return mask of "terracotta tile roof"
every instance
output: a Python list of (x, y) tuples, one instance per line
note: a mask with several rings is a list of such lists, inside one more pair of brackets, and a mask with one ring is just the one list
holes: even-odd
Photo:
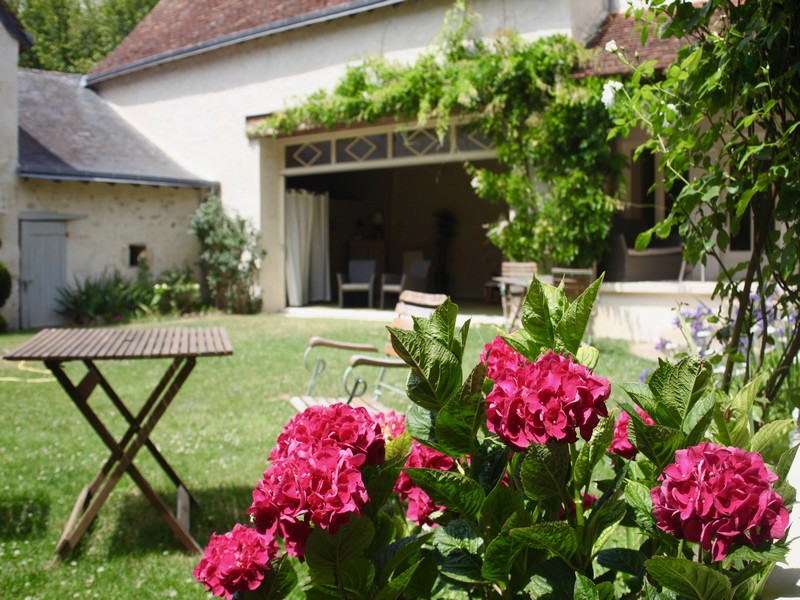
[(212, 187), (215, 183), (202, 180), (179, 165), (139, 132), (122, 119), (112, 107), (95, 92), (80, 85), (80, 75), (25, 69), (18, 69), (19, 142), (19, 174), (23, 177), (63, 180), (122, 182), (150, 185), (205, 188)]
[(18, 40), (21, 50), (29, 50), (33, 42), (33, 38), (24, 28), (14, 13), (10, 9), (4, 0), (0, 0), (0, 22), (12, 37)]
[(604, 50), (608, 42), (614, 40), (619, 48), (624, 48), (629, 59), (633, 61), (635, 52), (639, 52), (639, 61), (658, 60), (656, 69), (663, 69), (670, 65), (675, 59), (678, 51), (684, 43), (673, 38), (662, 39), (651, 35), (644, 46), (641, 42), (640, 30), (636, 29), (636, 23), (633, 17), (627, 17), (623, 14), (611, 14), (603, 21), (595, 35), (586, 47), (598, 49), (594, 59), (584, 73), (588, 75), (605, 76), (628, 74), (630, 70), (617, 56)]
[(126, 71), (159, 63), (169, 59), (269, 34), (276, 31), (299, 27), (322, 20), (328, 20), (399, 3), (406, 0), (161, 0), (154, 8), (124, 40), (103, 60), (90, 71), (87, 79), (90, 84)]

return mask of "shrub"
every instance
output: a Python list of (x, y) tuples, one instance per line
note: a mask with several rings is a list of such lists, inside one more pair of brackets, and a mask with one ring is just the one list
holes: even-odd
[(56, 313), (67, 318), (71, 324), (84, 325), (120, 322), (128, 321), (135, 316), (147, 312), (147, 307), (151, 305), (152, 288), (149, 284), (146, 267), (141, 270), (135, 282), (126, 281), (118, 271), (106, 272), (96, 277), (89, 277), (82, 281), (76, 279), (71, 287), (61, 288), (58, 293)]
[(261, 296), (256, 291), (256, 279), (260, 266), (260, 261), (266, 253), (258, 246), (258, 233), (247, 220), (239, 216), (232, 216), (227, 214), (219, 198), (211, 193), (197, 210), (191, 222), (190, 229), (199, 239), (202, 249), (200, 260), (201, 267), (211, 300), (216, 308), (236, 313), (253, 313), (259, 311), (261, 306)]
[(161, 314), (185, 314), (199, 311), (202, 307), (202, 301), (199, 284), (192, 279), (191, 269), (188, 265), (182, 268), (174, 268), (166, 271), (161, 274), (153, 287), (153, 294), (150, 306), (152, 310)]

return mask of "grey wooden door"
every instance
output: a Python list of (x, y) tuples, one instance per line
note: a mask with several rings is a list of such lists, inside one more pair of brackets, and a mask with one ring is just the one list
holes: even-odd
[(21, 328), (26, 329), (47, 327), (61, 324), (63, 320), (55, 311), (57, 304), (58, 289), (66, 285), (66, 221), (28, 221), (22, 220), (20, 224), (20, 312)]

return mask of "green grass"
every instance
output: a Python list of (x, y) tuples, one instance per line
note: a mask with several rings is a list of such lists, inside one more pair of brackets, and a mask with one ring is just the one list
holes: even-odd
[[(0, 360), (0, 565), (0, 589), (4, 598), (204, 598), (208, 596), (191, 576), (198, 557), (187, 555), (129, 477), (123, 477), (74, 553), (62, 562), (53, 563), (55, 545), (80, 490), (94, 477), (109, 451), (41, 364), (23, 365), (40, 371), (20, 370), (18, 364)], [(386, 332), (382, 323), (301, 319), (275, 315), (211, 316), (159, 322), (158, 326), (225, 326), (234, 348), (234, 356), (199, 359), (194, 371), (151, 436), (201, 505), (192, 512), (192, 533), (202, 546), (213, 532), (226, 531), (238, 521), (245, 521), (251, 492), (266, 466), (266, 457), (283, 425), (295, 413), (286, 399), (304, 391), (308, 377), (301, 358), (310, 335), (383, 344)], [(99, 366), (132, 409), (143, 401), (168, 364), (161, 360), (145, 361), (108, 361)], [(624, 343), (598, 340), (602, 360), (597, 372), (612, 379), (637, 380), (640, 372), (653, 364), (628, 353)], [(144, 448), (135, 463), (169, 505), (174, 505), (175, 490)], [(345, 356), (330, 354), (319, 392), (338, 395)], [(90, 403), (116, 436), (126, 429), (108, 399), (97, 391)], [(465, 365), (473, 366), (484, 344), (495, 336), (494, 327), (472, 327)], [(31, 333), (0, 335), (0, 352), (8, 352), (30, 337)], [(401, 411), (406, 401), (384, 396), (386, 404)], [(69, 364), (70, 374), (80, 377), (82, 365)], [(395, 371), (393, 381), (401, 384), (403, 376)], [(144, 322), (130, 327), (153, 325)]]

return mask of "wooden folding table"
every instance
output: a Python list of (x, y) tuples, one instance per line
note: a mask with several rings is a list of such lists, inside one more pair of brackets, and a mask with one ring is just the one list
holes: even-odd
[[(183, 482), (150, 439), (151, 432), (195, 366), (197, 357), (231, 355), (232, 349), (225, 330), (220, 328), (94, 329), (44, 329), (4, 358), (8, 360), (42, 360), (112, 453), (95, 478), (81, 491), (55, 550), (62, 557), (76, 547), (79, 541), (124, 473), (128, 473), (186, 549), (196, 554), (203, 551), (190, 534), (189, 521), (190, 506), (197, 503)], [(172, 358), (172, 362), (140, 409), (134, 415), (99, 370), (96, 362), (106, 360), (155, 359)], [(132, 462), (142, 445), (146, 447), (177, 488), (177, 507), (173, 514)], [(112, 435), (89, 404), (89, 398), (98, 384), (128, 424), (128, 428), (119, 440)], [(63, 363), (82, 360), (88, 372), (74, 384), (63, 368)]]

